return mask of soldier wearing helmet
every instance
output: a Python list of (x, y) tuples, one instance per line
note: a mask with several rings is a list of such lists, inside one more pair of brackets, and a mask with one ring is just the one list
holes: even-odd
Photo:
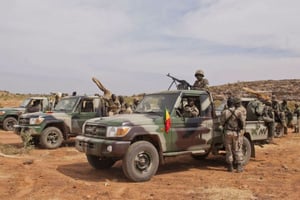
[(264, 121), (268, 131), (268, 138), (267, 142), (270, 143), (274, 143), (273, 141), (275, 129), (275, 116), (274, 111), (272, 107), (272, 101), (268, 100), (263, 104), (265, 104), (262, 115), (263, 122)]
[(243, 136), (245, 127), (246, 119), (246, 111), (241, 104), (241, 100), (240, 99), (235, 97), (230, 99), (230, 102), (228, 102), (228, 107), (222, 112), (221, 117), (221, 123), (223, 127), (225, 136), (226, 162), (227, 160), (228, 166), (228, 171), (231, 172), (233, 171), (233, 163), (235, 160), (235, 164), (237, 164), (237, 172), (242, 172), (243, 170), (242, 161), (244, 160), (243, 157), (242, 144), (243, 146)]
[(201, 70), (197, 70), (195, 73), (196, 80), (193, 85), (192, 89), (197, 90), (208, 90), (208, 86), (209, 84), (208, 80), (204, 78), (204, 72)]

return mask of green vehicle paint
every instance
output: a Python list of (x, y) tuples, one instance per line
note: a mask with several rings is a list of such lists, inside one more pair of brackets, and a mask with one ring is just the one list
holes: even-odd
[[(185, 154), (189, 154), (198, 159), (205, 157), (211, 152), (214, 154), (222, 153), (225, 149), (223, 142), (223, 132), (216, 114), (212, 98), (209, 92), (205, 91), (191, 90), (177, 90), (154, 93), (146, 95), (137, 108), (134, 114), (126, 115), (118, 115), (110, 117), (103, 117), (91, 119), (86, 121), (83, 127), (83, 134), (76, 137), (75, 143), (76, 149), (86, 154), (88, 161), (94, 168), (98, 169), (109, 168), (118, 160), (123, 160), (122, 168), (126, 177), (132, 181), (148, 181), (156, 173), (157, 165), (163, 164), (165, 157)], [(245, 158), (244, 165), (248, 162), (251, 156), (255, 156), (254, 144), (265, 141), (268, 137), (263, 122), (256, 122), (247, 122), (244, 138), (248, 144), (245, 148)], [(187, 118), (180, 115), (183, 106), (188, 98), (194, 98), (196, 104), (200, 111), (200, 116), (193, 118)], [(171, 121), (171, 130), (167, 133), (165, 132), (164, 115), (165, 108), (169, 110)], [(122, 136), (117, 136), (117, 130), (130, 130)], [(159, 163), (156, 160), (157, 154), (159, 158)], [(115, 134), (111, 136), (111, 132)], [(264, 134), (257, 134), (259, 132)]]
[(14, 127), (13, 126), (17, 124), (18, 118), (20, 115), (27, 112), (27, 109), (32, 102), (32, 101), (39, 100), (41, 101), (41, 112), (48, 111), (46, 110), (51, 110), (51, 106), (49, 101), (48, 98), (44, 97), (29, 97), (31, 98), (26, 98), (21, 104), (19, 107), (9, 108), (0, 108), (0, 123), (3, 129), (7, 131), (13, 131), (14, 129)]
[[(69, 96), (61, 99), (56, 106), (51, 112), (39, 113), (30, 113), (21, 115), (19, 119), (18, 125), (15, 125), (15, 133), (19, 135), (26, 134), (32, 136), (34, 140), (35, 144), (41, 144), (42, 147), (47, 148), (56, 148), (60, 146), (64, 140), (66, 140), (70, 137), (75, 136), (81, 133), (84, 122), (88, 119), (94, 118), (103, 114), (104, 101), (101, 97), (95, 96)], [(92, 107), (88, 108), (87, 104), (92, 105)]]

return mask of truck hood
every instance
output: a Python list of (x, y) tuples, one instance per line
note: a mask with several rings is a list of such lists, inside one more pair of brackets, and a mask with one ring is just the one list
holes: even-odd
[(158, 120), (162, 120), (162, 116), (157, 115), (153, 114), (118, 114), (120, 115), (116, 115), (109, 117), (105, 117), (95, 118), (85, 121), (88, 123), (90, 123), (95, 124), (93, 123), (101, 124), (109, 126), (117, 126), (128, 125), (132, 126), (141, 125), (150, 125), (154, 124), (154, 122)]
[(61, 120), (63, 121), (70, 126), (71, 126), (71, 115), (67, 114), (68, 113), (58, 112), (47, 112), (45, 113), (41, 112), (37, 112), (35, 113), (31, 113), (23, 114), (22, 117), (27, 118), (37, 118), (39, 117), (44, 118), (48, 120)]

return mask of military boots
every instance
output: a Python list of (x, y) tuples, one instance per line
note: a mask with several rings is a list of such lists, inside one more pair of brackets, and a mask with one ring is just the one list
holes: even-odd
[(232, 163), (229, 163), (227, 169), (227, 171), (232, 172), (233, 172), (233, 168), (234, 170), (233, 165)]
[(242, 164), (239, 163), (237, 166), (237, 173), (239, 173), (243, 172), (243, 168)]

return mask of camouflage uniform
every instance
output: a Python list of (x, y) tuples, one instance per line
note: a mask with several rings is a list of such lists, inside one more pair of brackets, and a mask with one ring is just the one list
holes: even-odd
[(199, 114), (199, 110), (195, 105), (193, 100), (189, 99), (188, 102), (188, 104), (184, 106), (184, 111), (183, 116), (186, 117), (197, 117)]
[(119, 113), (121, 114), (125, 113), (126, 109), (127, 109), (125, 105), (126, 104), (124, 100), (124, 97), (123, 96), (119, 96), (120, 109)]
[(197, 90), (208, 90), (208, 86), (209, 84), (208, 80), (204, 78), (204, 72), (201, 70), (197, 70), (195, 74), (196, 79), (197, 79), (194, 83), (192, 87), (192, 89)]
[(294, 114), (296, 114), (297, 118), (297, 123), (295, 127), (295, 133), (300, 133), (299, 126), (300, 128), (300, 108), (298, 104), (295, 104), (295, 107)]
[(186, 117), (197, 117), (199, 115), (199, 111), (197, 107), (194, 105), (191, 106), (187, 105), (184, 107), (184, 111), (183, 116)]
[(280, 104), (280, 109), (282, 113), (281, 112), (282, 118), (282, 124), (284, 128), (284, 134), (287, 134), (288, 132), (288, 126), (290, 119), (289, 120), (289, 115), (290, 111), (287, 105), (287, 101), (286, 100), (282, 100), (284, 101)]
[(109, 103), (109, 116), (116, 115), (114, 114), (119, 114), (121, 106), (120, 102), (119, 101), (113, 93), (110, 100), (109, 98), (108, 105)]
[(269, 143), (271, 143), (273, 142), (275, 127), (275, 122), (273, 109), (272, 106), (271, 108), (272, 104), (271, 102), (266, 102), (265, 105), (263, 112), (262, 117), (268, 130), (268, 139)]
[[(237, 106), (239, 107), (230, 107), (224, 110), (221, 115), (221, 124), (223, 125), (225, 136), (226, 159), (226, 160), (229, 165), (228, 167), (228, 171), (233, 171), (233, 162), (235, 159), (235, 161), (238, 166), (238, 172), (242, 172), (243, 171), (242, 167), (243, 155), (242, 149), (243, 141), (243, 134), (246, 121), (246, 109), (241, 106)], [(235, 102), (237, 101), (236, 99)]]
[(200, 80), (196, 80), (193, 85), (193, 89), (198, 90), (203, 90), (203, 89), (207, 90), (208, 88), (208, 84), (209, 84), (207, 79), (204, 79), (204, 78)]
[(135, 110), (139, 103), (139, 99), (138, 98), (134, 98), (133, 101), (132, 110)]

